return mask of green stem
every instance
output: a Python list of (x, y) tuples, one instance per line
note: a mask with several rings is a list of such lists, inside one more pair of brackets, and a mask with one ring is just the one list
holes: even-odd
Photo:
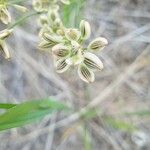
[(30, 1), (28, 0), (9, 0), (8, 3), (9, 4), (15, 4), (27, 1)]
[(42, 14), (38, 12), (32, 12), (30, 13), (29, 13), (20, 18), (15, 22), (9, 25), (8, 28), (9, 29), (11, 29), (20, 24), (28, 18), (32, 16), (39, 15), (37, 14)]

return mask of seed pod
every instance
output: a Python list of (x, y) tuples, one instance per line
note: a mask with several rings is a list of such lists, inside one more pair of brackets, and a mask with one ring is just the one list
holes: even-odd
[(101, 37), (97, 38), (90, 43), (88, 47), (89, 50), (98, 51), (98, 50), (102, 50), (108, 43), (107, 39), (103, 38), (104, 37)]
[(9, 29), (5, 29), (5, 30), (0, 31), (0, 39), (3, 40), (9, 36), (10, 36), (13, 30), (11, 29), (7, 30)]
[(71, 4), (70, 3), (70, 0), (61, 0), (61, 2), (67, 5)]
[(72, 53), (75, 53), (73, 54), (77, 53), (80, 47), (79, 43), (75, 41), (71, 41), (72, 51)]
[(80, 37), (80, 32), (76, 29), (67, 29), (65, 32), (65, 34), (66, 38), (70, 41), (75, 40), (73, 41), (78, 41), (78, 40)]
[(8, 59), (10, 58), (10, 53), (5, 42), (1, 40), (0, 41), (0, 51), (2, 51), (2, 53), (3, 53), (5, 58)]
[(10, 14), (7, 9), (6, 7), (2, 8), (1, 7), (0, 14), (0, 20), (5, 24), (7, 24), (11, 22), (11, 18)]
[(81, 38), (85, 40), (89, 38), (91, 34), (91, 29), (90, 24), (86, 21), (82, 20), (80, 23), (80, 24)]
[(52, 48), (52, 50), (53, 54), (58, 57), (66, 57), (69, 53), (70, 52), (67, 46), (65, 46), (62, 44), (58, 44), (56, 45)]
[(55, 64), (57, 72), (59, 73), (63, 73), (63, 72), (67, 71), (67, 69), (71, 66), (67, 64), (65, 59), (60, 59), (58, 60), (57, 60)]
[(56, 44), (54, 43), (43, 40), (39, 43), (38, 47), (41, 49), (47, 49), (51, 48)]
[(20, 5), (14, 4), (13, 7), (14, 7), (19, 11), (24, 13), (28, 11), (29, 10), (25, 7)]
[(84, 55), (84, 63), (88, 68), (94, 70), (92, 71), (97, 70), (102, 70), (103, 68), (103, 63), (102, 62), (96, 55), (89, 52), (86, 52)]
[(79, 64), (78, 70), (78, 74), (80, 78), (84, 81), (88, 83), (94, 82), (95, 78), (95, 77), (94, 73), (90, 70), (83, 64), (81, 64), (80, 66)]
[(63, 42), (63, 38), (60, 36), (55, 35), (51, 35), (47, 33), (43, 33), (43, 37), (46, 41), (54, 44), (55, 45), (59, 43)]

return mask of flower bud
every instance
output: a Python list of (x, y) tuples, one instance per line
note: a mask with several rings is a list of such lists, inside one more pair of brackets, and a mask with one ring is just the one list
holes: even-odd
[(52, 49), (53, 54), (58, 57), (66, 57), (69, 53), (70, 52), (68, 48), (69, 47), (67, 47), (62, 44), (59, 44), (55, 45)]
[(84, 55), (84, 63), (89, 69), (96, 70), (102, 70), (103, 68), (103, 63), (102, 62), (96, 55), (89, 52), (86, 52)]
[(65, 32), (65, 34), (66, 38), (70, 41), (75, 40), (73, 41), (78, 41), (78, 40), (80, 37), (80, 32), (76, 29), (67, 29)]
[(98, 51), (98, 50), (102, 50), (108, 43), (107, 39), (103, 38), (104, 37), (101, 37), (97, 38), (90, 43), (88, 47), (89, 50)]
[(89, 38), (91, 34), (91, 29), (90, 24), (86, 21), (82, 20), (80, 23), (80, 24), (81, 38), (85, 40)]
[(90, 70), (83, 64), (81, 64), (78, 68), (78, 74), (80, 78), (84, 81), (88, 83), (94, 82), (95, 78), (94, 73)]

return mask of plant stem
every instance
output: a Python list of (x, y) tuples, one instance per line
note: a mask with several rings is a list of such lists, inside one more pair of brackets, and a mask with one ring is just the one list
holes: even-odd
[(10, 0), (6, 3), (11, 4), (15, 4), (27, 1), (30, 1), (28, 0)]
[(32, 12), (30, 13), (29, 13), (20, 18), (15, 22), (9, 25), (8, 28), (9, 29), (11, 29), (20, 24), (28, 18), (32, 16), (40, 14), (39, 12)]

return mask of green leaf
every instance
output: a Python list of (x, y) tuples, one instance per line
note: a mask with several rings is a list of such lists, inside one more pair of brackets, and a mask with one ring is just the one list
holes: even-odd
[(33, 100), (22, 103), (15, 106), (9, 109), (4, 113), (1, 115), (0, 116), (0, 131), (12, 128), (19, 127), (38, 120), (41, 119), (47, 115), (50, 114), (55, 111), (58, 110), (66, 109), (67, 107), (62, 104), (62, 103), (54, 101), (55, 100), (49, 99), (44, 99), (40, 100)]
[(18, 104), (8, 104), (0, 103), (0, 109), (9, 109), (17, 105)]

